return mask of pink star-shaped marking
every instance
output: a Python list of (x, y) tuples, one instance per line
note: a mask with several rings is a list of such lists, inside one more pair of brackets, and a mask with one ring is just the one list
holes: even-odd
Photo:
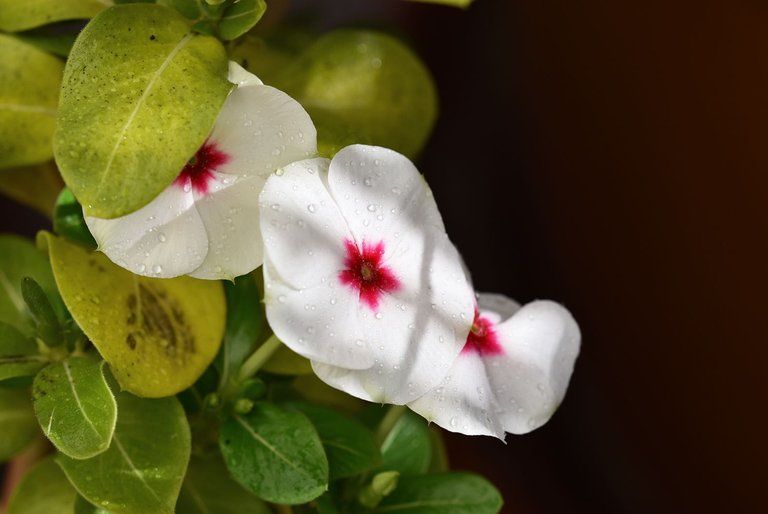
[(476, 352), (482, 356), (489, 355), (497, 355), (503, 353), (503, 348), (500, 343), (492, 321), (484, 317), (480, 316), (479, 311), (475, 308), (474, 320), (461, 353), (469, 353)]
[(386, 293), (391, 293), (399, 289), (401, 284), (390, 268), (381, 263), (385, 248), (383, 240), (371, 246), (363, 240), (362, 253), (354, 242), (348, 239), (344, 241), (346, 252), (344, 263), (346, 268), (339, 273), (339, 279), (341, 283), (359, 292), (359, 299), (373, 311), (377, 309), (382, 296)]
[(214, 177), (213, 172), (219, 167), (226, 163), (230, 160), (230, 156), (225, 153), (218, 148), (215, 143), (206, 140), (194, 156), (184, 167), (178, 177), (174, 180), (173, 184), (183, 188), (186, 192), (193, 188), (197, 192), (203, 195), (208, 194), (209, 183)]

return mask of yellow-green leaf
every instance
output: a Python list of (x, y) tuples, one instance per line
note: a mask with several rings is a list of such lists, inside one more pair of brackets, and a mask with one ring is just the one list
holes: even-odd
[(91, 18), (110, 4), (103, 0), (0, 0), (0, 30), (11, 32), (21, 31), (59, 21), (74, 19), (84, 19)]
[(14, 492), (7, 510), (7, 514), (72, 514), (77, 494), (62, 471), (52, 458), (46, 458), (35, 465), (23, 478)]
[(0, 193), (22, 204), (33, 208), (50, 219), (58, 195), (64, 186), (53, 160), (44, 163), (25, 167), (0, 169)]
[(55, 127), (55, 119), (63, 68), (61, 61), (31, 45), (9, 36), (0, 33), (0, 126), (0, 168), (29, 165), (44, 162), (53, 156), (52, 139)]
[(110, 7), (95, 17), (80, 34), (70, 53), (65, 70), (54, 144), (56, 159), (65, 181), (90, 216), (112, 218), (128, 214), (147, 204), (172, 182), (205, 140), (232, 86), (227, 80), (228, 64), (224, 48), (216, 38), (193, 33), (187, 20), (176, 11), (159, 5), (127, 4)]
[(37, 236), (40, 244), (48, 247), (54, 274), (64, 302), (77, 323), (109, 364), (115, 377), (123, 388), (139, 396), (160, 397), (174, 394), (192, 385), (211, 362), (218, 351), (224, 331), (226, 310), (223, 290), (220, 282), (181, 277), (172, 279), (153, 279), (135, 275), (114, 264), (103, 254), (90, 251), (46, 232)]

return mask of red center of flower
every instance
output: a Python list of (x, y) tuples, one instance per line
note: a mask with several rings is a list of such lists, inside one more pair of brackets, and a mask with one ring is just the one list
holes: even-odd
[(187, 191), (193, 188), (197, 192), (204, 195), (208, 193), (209, 183), (214, 177), (213, 173), (216, 169), (229, 161), (230, 157), (216, 146), (214, 142), (206, 141), (184, 167), (178, 177), (174, 180), (173, 184)]
[(497, 355), (503, 353), (503, 349), (500, 343), (492, 322), (488, 318), (481, 317), (476, 307), (475, 311), (473, 324), (467, 337), (466, 342), (461, 353), (468, 353), (475, 352), (481, 355)]
[(346, 268), (339, 273), (340, 282), (359, 292), (359, 298), (372, 310), (377, 310), (382, 294), (394, 292), (400, 288), (400, 282), (395, 276), (391, 269), (381, 263), (384, 252), (384, 243), (381, 241), (374, 245), (369, 245), (364, 241), (362, 245), (362, 253), (355, 243), (347, 239), (344, 243), (346, 251), (346, 257), (344, 261)]

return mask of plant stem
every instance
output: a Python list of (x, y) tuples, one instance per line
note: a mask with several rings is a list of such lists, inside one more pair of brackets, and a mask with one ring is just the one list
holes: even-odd
[(244, 362), (240, 370), (239, 377), (239, 381), (252, 377), (270, 358), (281, 346), (283, 344), (275, 337), (270, 337)]
[(379, 424), (376, 433), (376, 439), (379, 444), (383, 443), (398, 421), (405, 413), (408, 409), (403, 405), (391, 405)]

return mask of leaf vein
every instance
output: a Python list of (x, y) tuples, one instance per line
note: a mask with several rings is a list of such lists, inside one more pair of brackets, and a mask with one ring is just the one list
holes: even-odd
[(88, 415), (84, 407), (83, 406), (78, 393), (77, 392), (71, 372), (67, 361), (62, 362), (69, 384), (78, 407), (82, 413), (84, 418), (88, 424), (97, 436), (101, 437), (101, 435)]
[(239, 415), (234, 415), (235, 419), (259, 442), (273, 453), (281, 460), (294, 469), (310, 479), (315, 479), (303, 469), (297, 466), (259, 434), (253, 430), (251, 426), (246, 423)]
[(152, 495), (159, 503), (163, 503), (161, 499), (153, 489), (149, 486), (140, 470), (135, 465), (120, 442), (117, 434), (113, 434), (113, 441), (132, 472), (139, 480), (142, 484)]

